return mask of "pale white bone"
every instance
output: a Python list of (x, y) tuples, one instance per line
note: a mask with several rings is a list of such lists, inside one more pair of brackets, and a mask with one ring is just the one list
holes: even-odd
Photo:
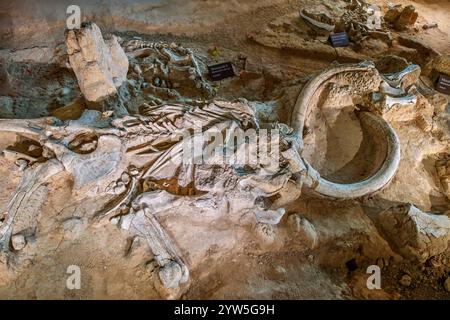
[[(378, 138), (386, 147), (387, 152), (382, 166), (374, 175), (363, 181), (350, 184), (341, 184), (328, 181), (320, 177), (319, 173), (307, 164), (308, 169), (304, 184), (313, 189), (319, 194), (326, 196), (338, 198), (354, 198), (363, 196), (377, 191), (390, 182), (397, 170), (400, 159), (400, 145), (398, 137), (390, 125), (386, 123), (383, 119), (372, 114), (363, 112), (359, 114), (362, 125), (366, 125), (373, 135)], [(362, 64), (333, 66), (327, 69), (309, 81), (304, 87), (297, 100), (291, 119), (291, 126), (303, 133), (303, 130), (305, 121), (308, 114), (318, 101), (320, 94), (325, 88), (328, 83), (339, 74), (344, 73), (372, 72), (375, 78), (374, 81), (380, 84), (382, 80), (375, 71), (373, 64), (367, 63)]]
[(281, 209), (273, 210), (257, 210), (255, 213), (256, 218), (259, 223), (262, 223), (276, 225), (280, 222), (285, 213), (286, 212), (284, 208), (279, 208)]
[[(396, 73), (386, 74), (382, 74), (383, 79), (393, 88), (399, 88), (408, 89), (403, 86), (407, 86), (416, 82), (420, 76), (421, 70), (420, 66), (412, 64), (404, 69)], [(407, 79), (407, 77), (411, 77), (413, 79)]]
[[(47, 183), (51, 177), (65, 170), (64, 169), (60, 162), (54, 159), (52, 159), (44, 163), (37, 163), (25, 170), (21, 181), (16, 190), (13, 194), (8, 204), (6, 218), (3, 224), (0, 228), (0, 250), (7, 251), (9, 243), (13, 230), (14, 225), (17, 220), (21, 218), (21, 214), (26, 214), (26, 216), (34, 216), (38, 214), (40, 210), (40, 207), (45, 199), (45, 194), (39, 193), (36, 191)], [(30, 200), (36, 194), (38, 195), (38, 199)], [(32, 215), (27, 212), (31, 210), (35, 211)], [(31, 202), (34, 205), (30, 206)]]
[(301, 18), (302, 18), (309, 23), (321, 29), (325, 30), (329, 32), (333, 31), (335, 29), (335, 25), (332, 25), (321, 22), (314, 19), (306, 15), (305, 10), (306, 9), (304, 9), (300, 11), (300, 14)]
[[(155, 214), (168, 209), (180, 203), (178, 198), (169, 194), (163, 190), (158, 192), (146, 193), (139, 196), (133, 203), (133, 211), (132, 209), (129, 231), (137, 234), (145, 238), (155, 257), (155, 259), (161, 268), (160, 273), (160, 278), (166, 288), (172, 288), (177, 287), (181, 284), (187, 282), (189, 278), (189, 271), (178, 250), (173, 243), (156, 218)], [(179, 272), (174, 272), (174, 268), (179, 270)]]

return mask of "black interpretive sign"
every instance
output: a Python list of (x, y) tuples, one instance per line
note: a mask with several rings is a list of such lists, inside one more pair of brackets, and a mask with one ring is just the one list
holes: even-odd
[(330, 34), (329, 41), (330, 41), (332, 46), (335, 47), (345, 47), (349, 45), (349, 41), (348, 34), (345, 32), (338, 32), (340, 33), (336, 33)]
[(436, 90), (440, 92), (445, 94), (450, 95), (450, 77), (445, 75), (443, 75), (441, 74), (436, 85)]
[(227, 78), (235, 76), (235, 74), (231, 62), (224, 62), (226, 63), (215, 64), (217, 65), (208, 66), (209, 75), (213, 81), (218, 81)]

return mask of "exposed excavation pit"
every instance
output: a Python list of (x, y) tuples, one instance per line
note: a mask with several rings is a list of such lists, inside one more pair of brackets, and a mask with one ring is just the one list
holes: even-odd
[[(238, 8), (234, 2), (173, 0), (155, 6), (145, 1), (120, 1), (110, 4), (81, 1), (81, 25), (68, 28), (65, 3), (46, 5), (1, 4), (0, 59), (0, 299), (448, 299), (450, 278), (450, 133), (449, 96), (434, 89), (439, 75), (450, 75), (450, 6), (447, 1), (396, 1), (396, 6), (384, 2), (309, 0), (241, 1)], [(68, 267), (81, 270), (81, 288), (67, 287)], [(327, 40), (332, 32), (345, 33), (349, 43), (335, 48)], [(382, 285), (373, 290), (366, 282), (373, 268), (381, 271)], [(231, 68), (220, 81), (215, 81), (210, 68), (224, 63)], [(367, 24), (372, 18), (369, 8), (379, 8), (380, 24)]]

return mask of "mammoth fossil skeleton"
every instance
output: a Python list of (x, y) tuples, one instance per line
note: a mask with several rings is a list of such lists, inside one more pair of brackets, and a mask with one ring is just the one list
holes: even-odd
[[(27, 119), (0, 119), (0, 131), (14, 133), (20, 140), (31, 141), (43, 151), (38, 155), (30, 155), (25, 151), (9, 148), (4, 150), (4, 156), (12, 157), (23, 172), (21, 181), (11, 198), (7, 207), (6, 217), (0, 227), (0, 250), (8, 256), (16, 254), (11, 248), (11, 237), (22, 231), (14, 226), (21, 220), (31, 216), (27, 212), (34, 211), (38, 213), (43, 202), (34, 200), (32, 208), (27, 208), (34, 193), (45, 187), (47, 181), (61, 172), (69, 172), (73, 179), (73, 195), (92, 196), (107, 200), (104, 205), (92, 218), (99, 221), (109, 220), (132, 233), (145, 238), (160, 267), (159, 275), (164, 287), (173, 288), (188, 280), (189, 272), (182, 254), (158, 221), (158, 214), (175, 206), (192, 205), (197, 207), (214, 206), (214, 201), (224, 195), (248, 203), (255, 211), (256, 217), (264, 216), (265, 221), (273, 214), (279, 219), (280, 211), (273, 211), (260, 200), (278, 194), (290, 180), (299, 188), (304, 186), (323, 196), (338, 198), (354, 198), (373, 193), (387, 185), (395, 174), (400, 160), (400, 146), (398, 137), (392, 128), (381, 116), (369, 111), (359, 110), (358, 114), (363, 130), (374, 137), (384, 149), (383, 161), (376, 172), (363, 181), (347, 184), (342, 184), (326, 180), (302, 157), (303, 142), (302, 137), (308, 124), (308, 114), (315, 108), (331, 83), (341, 79), (348, 87), (361, 85), (355, 79), (367, 78), (371, 85), (366, 88), (369, 94), (377, 93), (395, 100), (407, 95), (404, 80), (418, 69), (414, 66), (401, 73), (387, 76), (380, 75), (371, 63), (333, 66), (312, 78), (301, 91), (292, 113), (291, 127), (281, 124), (272, 124), (272, 129), (279, 128), (280, 136), (278, 141), (280, 152), (279, 166), (276, 172), (268, 171), (261, 163), (238, 168), (230, 164), (185, 164), (173, 158), (180, 155), (181, 143), (178, 138), (198, 125), (205, 129), (223, 131), (230, 128), (261, 128), (252, 105), (244, 100), (232, 102), (215, 101), (201, 106), (190, 106), (177, 104), (161, 105), (146, 109), (145, 114), (114, 118), (96, 111), (88, 110), (77, 120), (61, 121), (55, 118)], [(377, 103), (369, 98), (364, 102), (371, 105)]]

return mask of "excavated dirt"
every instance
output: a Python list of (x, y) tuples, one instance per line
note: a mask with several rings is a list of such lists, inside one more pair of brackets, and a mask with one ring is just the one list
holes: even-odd
[[(428, 97), (433, 96), (433, 130), (425, 130), (413, 119), (389, 122), (399, 137), (401, 148), (400, 166), (393, 180), (378, 193), (352, 200), (335, 200), (319, 197), (304, 189), (301, 197), (284, 205), (286, 213), (277, 226), (255, 224), (253, 215), (243, 211), (229, 216), (221, 214), (222, 207), (214, 214), (193, 210), (169, 209), (158, 216), (159, 221), (184, 256), (190, 271), (190, 280), (176, 289), (164, 289), (158, 276), (158, 266), (144, 239), (132, 236), (108, 221), (95, 219), (94, 214), (109, 200), (88, 195), (83, 201), (72, 198), (73, 178), (66, 172), (58, 173), (45, 183), (47, 195), (37, 215), (31, 215), (30, 227), (26, 228), (27, 245), (10, 258), (0, 255), (0, 298), (9, 299), (450, 299), (450, 289), (444, 285), (450, 278), (450, 246), (442, 253), (422, 263), (408, 260), (393, 248), (377, 222), (379, 213), (397, 204), (411, 203), (423, 211), (450, 217), (450, 202), (436, 169), (437, 163), (450, 155), (449, 96), (422, 93)], [(395, 40), (390, 48), (382, 41), (367, 41), (362, 48), (351, 47), (335, 50), (322, 39), (306, 46), (303, 38), (316, 38), (299, 23), (298, 11), (306, 7), (334, 14), (341, 12), (348, 1), (311, 0), (243, 1), (174, 1), (150, 4), (143, 1), (117, 2), (103, 9), (96, 8), (95, 2), (79, 6), (87, 11), (84, 19), (96, 22), (104, 34), (113, 33), (121, 38), (122, 47), (132, 39), (153, 42), (176, 43), (191, 49), (204, 66), (225, 61), (233, 61), (238, 76), (218, 82), (206, 81), (211, 84), (216, 98), (231, 100), (242, 98), (259, 103), (259, 117), (268, 123), (277, 121), (288, 123), (299, 92), (310, 78), (333, 63), (357, 62), (368, 59), (376, 61), (383, 55), (396, 54), (422, 67), (423, 87), (429, 86), (429, 63), (437, 53), (450, 56), (450, 4), (447, 0), (392, 1), (406, 5), (413, 4), (420, 15), (414, 27), (402, 32), (392, 31)], [(72, 69), (68, 67), (64, 41), (65, 1), (31, 8), (23, 3), (2, 5), (1, 43), (0, 60), (0, 119), (30, 119), (53, 115), (62, 120), (78, 119), (84, 110), (97, 108), (84, 99)], [(323, 177), (335, 182), (346, 183), (361, 181), (380, 167), (384, 150), (371, 137), (364, 134), (353, 105), (347, 105), (348, 101), (339, 101), (340, 110), (328, 110), (327, 106), (337, 101), (320, 101), (324, 107), (310, 113), (308, 129), (315, 133), (314, 140), (306, 140), (303, 155)], [(196, 100), (213, 99), (209, 94), (188, 81), (179, 87), (180, 97), (171, 97), (159, 92), (134, 91), (132, 86), (118, 89), (129, 111), (137, 113), (143, 104), (153, 101), (192, 103)], [(13, 159), (3, 155), (0, 159), (0, 220), (22, 176)], [(367, 269), (371, 264), (381, 267), (381, 290), (369, 290), (366, 285)], [(81, 290), (70, 290), (66, 288), (67, 268), (71, 265), (79, 266), (81, 271)], [(315, 230), (314, 235), (304, 233), (295, 222), (297, 217), (307, 219)], [(401, 37), (412, 37), (423, 42), (418, 51), (401, 43)], [(1, 132), (1, 150), (15, 143), (15, 134)], [(140, 57), (130, 62), (129, 80), (135, 76), (133, 65), (146, 65)], [(422, 25), (437, 21), (439, 28), (424, 30)], [(374, 4), (387, 8), (387, 1), (372, 0)], [(63, 15), (51, 16), (50, 9)], [(402, 281), (406, 274), (411, 281)]]

